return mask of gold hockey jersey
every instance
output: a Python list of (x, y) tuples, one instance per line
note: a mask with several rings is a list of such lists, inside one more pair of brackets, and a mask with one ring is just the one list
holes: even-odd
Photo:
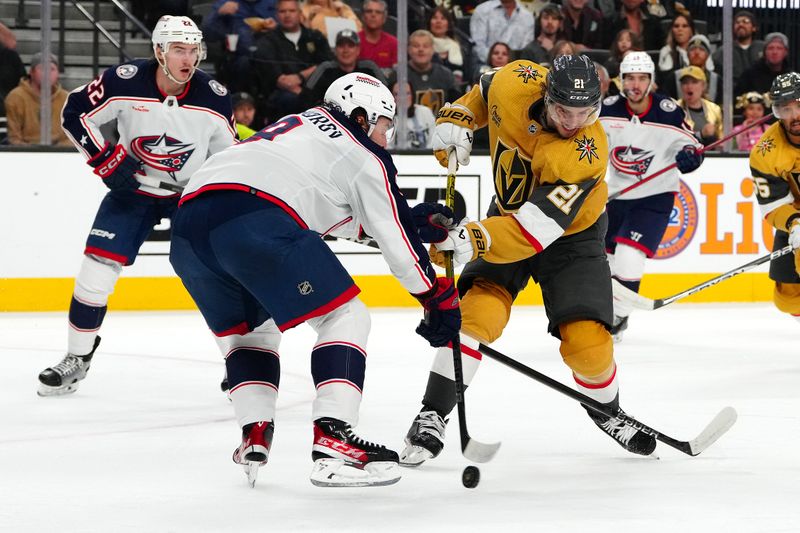
[(580, 130), (571, 138), (562, 138), (557, 131), (546, 129), (540, 121), (543, 111), (547, 69), (529, 61), (519, 60), (483, 75), (479, 83), (456, 102), (470, 109), (475, 117), (475, 129), (488, 125), (491, 159), (497, 208), (502, 216), (482, 220), (493, 241), (484, 259), (493, 263), (509, 263), (527, 258), (544, 249), (561, 236), (580, 232), (593, 224), (604, 210), (607, 199), (607, 187), (604, 179), (608, 160), (607, 138), (599, 121)]
[(779, 121), (768, 128), (751, 151), (749, 158), (752, 176), (755, 182), (757, 198), (762, 214), (771, 225), (780, 230), (787, 232), (792, 221), (800, 215), (800, 146), (794, 145), (789, 141), (780, 123)]

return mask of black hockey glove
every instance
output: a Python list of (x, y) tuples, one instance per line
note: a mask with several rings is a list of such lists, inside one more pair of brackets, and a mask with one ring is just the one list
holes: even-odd
[(424, 338), (434, 347), (445, 346), (457, 336), (461, 327), (461, 317), (460, 304), (456, 287), (451, 279), (439, 277), (437, 281), (437, 285), (426, 293), (416, 296), (425, 309), (425, 315), (415, 332)]
[(704, 159), (703, 153), (699, 151), (697, 147), (693, 145), (687, 145), (674, 157), (679, 171), (684, 174), (692, 172), (698, 168), (702, 163)]
[(451, 209), (441, 204), (430, 202), (425, 202), (417, 205), (411, 209), (414, 222), (421, 240), (426, 243), (438, 243), (443, 241), (447, 238), (449, 229), (451, 229), (455, 226), (454, 215)]
[(90, 166), (94, 167), (94, 173), (100, 177), (105, 185), (111, 190), (122, 189), (137, 189), (140, 185), (133, 176), (137, 173), (141, 173), (141, 162), (129, 154), (121, 144), (113, 145), (107, 142), (103, 150), (87, 161)]

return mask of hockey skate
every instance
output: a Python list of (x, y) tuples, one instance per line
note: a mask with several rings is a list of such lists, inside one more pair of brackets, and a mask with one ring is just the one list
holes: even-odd
[(59, 396), (74, 393), (78, 388), (79, 382), (85, 378), (90, 367), (92, 357), (100, 343), (101, 338), (97, 336), (94, 341), (94, 345), (90, 353), (85, 355), (77, 355), (69, 353), (55, 366), (49, 367), (40, 373), (38, 377), (40, 384), (37, 394), (42, 397), (53, 396)]
[(351, 426), (345, 422), (332, 418), (319, 418), (314, 423), (314, 443), (312, 449), (312, 458), (314, 465), (310, 479), (313, 485), (324, 487), (357, 487), (390, 485), (396, 483), (400, 478), (397, 453), (383, 446), (368, 442), (353, 433)]
[[(629, 452), (650, 457), (654, 452), (656, 447), (656, 438), (638, 430), (614, 418), (610, 417), (604, 415), (586, 408), (589, 416), (598, 427)], [(618, 408), (618, 400), (607, 405)]]
[(616, 344), (620, 343), (622, 340), (624, 332), (628, 327), (628, 316), (622, 317), (614, 315), (614, 319), (613, 324), (610, 330), (612, 337), (613, 343)]
[(238, 464), (242, 465), (247, 476), (250, 487), (253, 488), (256, 482), (258, 473), (258, 468), (267, 464), (269, 452), (271, 447), (274, 431), (274, 424), (272, 421), (262, 422), (253, 423), (245, 425), (242, 430), (242, 443), (233, 453), (233, 461)]
[(405, 438), (406, 446), (400, 456), (400, 465), (406, 467), (417, 467), (427, 460), (434, 458), (440, 454), (444, 445), (445, 428), (447, 423), (435, 410), (422, 410), (415, 418)]

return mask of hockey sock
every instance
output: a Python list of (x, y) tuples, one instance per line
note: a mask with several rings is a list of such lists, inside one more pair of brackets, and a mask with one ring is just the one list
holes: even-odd
[(108, 298), (113, 291), (116, 282), (122, 270), (122, 264), (107, 259), (90, 256), (85, 256), (76, 280), (73, 297), (70, 305), (69, 316), (68, 351), (75, 355), (84, 355), (90, 353), (93, 349), (95, 338), (106, 314)]
[(69, 352), (75, 355), (86, 355), (92, 351), (94, 340), (106, 314), (107, 306), (98, 307), (89, 305), (78, 300), (73, 296), (71, 302), (69, 312)]
[(611, 377), (601, 383), (593, 382), (587, 378), (574, 374), (573, 375), (578, 391), (596, 400), (601, 403), (607, 404), (611, 404), (615, 401), (618, 401), (619, 387), (617, 376), (617, 369), (615, 364)]
[(335, 418), (356, 426), (364, 381), (367, 354), (365, 348), (370, 326), (370, 318), (367, 308), (357, 297), (324, 315), (307, 321), (319, 335), (311, 356), (311, 367), (312, 375), (317, 391), (317, 396), (312, 406), (312, 416), (314, 420), (325, 417)]
[[(429, 377), (423, 401), (423, 406), (427, 406), (443, 417), (447, 416), (456, 405), (455, 388), (455, 379), (453, 365), (453, 357), (452, 344), (438, 349)], [(463, 378), (465, 389), (470, 384), (476, 373), (482, 357), (478, 349), (480, 342), (461, 333), (461, 345)]]
[[(646, 255), (643, 251), (618, 242), (615, 252), (614, 257), (612, 276), (624, 286), (638, 293), (645, 266)], [(632, 304), (615, 299), (614, 302), (614, 315), (622, 317), (628, 316), (632, 310)]]
[(243, 426), (254, 422), (274, 420), (276, 403), (280, 378), (280, 365), (278, 353), (272, 350), (253, 347), (236, 347), (226, 356), (226, 367), (230, 390), (230, 396), (239, 425)]

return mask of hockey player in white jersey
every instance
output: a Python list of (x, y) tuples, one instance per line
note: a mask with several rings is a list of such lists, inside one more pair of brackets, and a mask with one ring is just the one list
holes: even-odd
[[(188, 183), (174, 221), (171, 262), (197, 304), (225, 357), (230, 396), (242, 433), (242, 444), (234, 451), (233, 460), (244, 467), (252, 486), (260, 466), (267, 462), (273, 438), (280, 373), (279, 353), (280, 333), (305, 322), (319, 335), (311, 353), (311, 372), (317, 393), (313, 405), (312, 483), (323, 486), (366, 486), (391, 484), (400, 479), (397, 452), (366, 441), (355, 434), (364, 382), (370, 319), (366, 307), (356, 296), (361, 291), (321, 237), (327, 235), (353, 239), (367, 234), (377, 242), (393, 275), (425, 308), (425, 318), (416, 330), (434, 346), (444, 346), (458, 334), (461, 321), (458, 294), (451, 279), (437, 278), (419, 235), (439, 232), (434, 241), (445, 240), (452, 213), (443, 206), (424, 204), (412, 214), (396, 183), (397, 172), (386, 147), (396, 108), (391, 92), (374, 77), (353, 72), (335, 81), (327, 91), (322, 106), (284, 117), (241, 143), (210, 158)], [(435, 224), (441, 214), (450, 220)]]
[[(686, 124), (684, 111), (669, 97), (652, 92), (655, 66), (647, 52), (628, 52), (619, 67), (623, 86), (622, 94), (609, 97), (604, 100), (600, 120), (608, 137), (609, 161), (607, 178), (610, 196), (675, 162), (678, 170), (672, 170), (618, 197), (607, 205), (609, 225), (606, 237), (606, 248), (613, 276), (619, 283), (638, 293), (646, 258), (654, 256), (668, 224), (679, 182), (680, 173), (694, 172), (701, 164), (704, 156), (698, 150), (702, 147)], [(611, 331), (615, 342), (619, 342), (628, 322), (628, 316), (632, 310), (629, 304), (614, 300), (614, 323)]]
[[(137, 60), (109, 68), (98, 78), (70, 94), (62, 112), (62, 126), (97, 175), (109, 189), (99, 208), (87, 241), (84, 260), (77, 278), (69, 312), (68, 353), (60, 363), (39, 374), (41, 396), (61, 395), (74, 392), (85, 377), (100, 339), (98, 332), (106, 312), (107, 301), (123, 268), (133, 263), (143, 242), (153, 227), (163, 218), (170, 218), (177, 206), (178, 194), (158, 187), (161, 182), (183, 185), (208, 157), (235, 143), (230, 97), (224, 87), (197, 68), (204, 55), (202, 33), (189, 17), (164, 16), (158, 21), (152, 36), (155, 59)], [(118, 142), (104, 138), (99, 126), (117, 120)]]

